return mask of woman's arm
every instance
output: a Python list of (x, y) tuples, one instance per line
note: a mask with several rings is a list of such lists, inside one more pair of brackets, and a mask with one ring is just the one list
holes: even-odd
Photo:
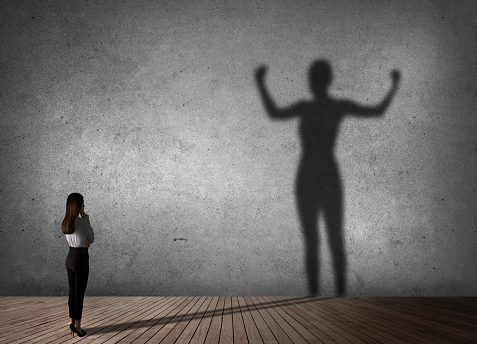
[(289, 107), (285, 108), (278, 108), (273, 100), (270, 95), (265, 85), (265, 77), (267, 70), (265, 66), (261, 66), (255, 70), (255, 76), (259, 91), (266, 110), (269, 116), (273, 118), (280, 119), (286, 119), (297, 115), (299, 110), (297, 105), (293, 105)]
[(392, 100), (398, 87), (400, 79), (400, 72), (396, 70), (391, 71), (392, 83), (391, 89), (388, 92), (388, 93), (378, 106), (363, 106), (351, 101), (345, 102), (345, 112), (354, 115), (366, 117), (376, 116), (380, 116), (386, 111)]
[(90, 224), (89, 215), (83, 212), (82, 214), (81, 212), (81, 217), (85, 220), (84, 223), (83, 232), (86, 238), (87, 243), (87, 247), (89, 247), (89, 243), (90, 244), (94, 242), (94, 233), (92, 228)]

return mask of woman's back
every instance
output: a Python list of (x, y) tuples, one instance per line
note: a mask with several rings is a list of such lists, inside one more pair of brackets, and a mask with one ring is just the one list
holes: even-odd
[(77, 247), (75, 248), (83, 247), (87, 247), (87, 239), (91, 244), (94, 240), (94, 234), (90, 226), (85, 219), (78, 216), (75, 220), (74, 225), (75, 223), (75, 232), (72, 234), (65, 234), (66, 239), (70, 247)]

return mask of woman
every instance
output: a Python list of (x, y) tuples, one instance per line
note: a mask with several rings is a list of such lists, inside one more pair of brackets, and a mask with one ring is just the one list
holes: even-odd
[(88, 248), (94, 241), (94, 234), (90, 224), (89, 215), (84, 212), (84, 200), (82, 195), (78, 193), (72, 193), (67, 197), (66, 212), (65, 217), (62, 223), (61, 228), (70, 247), (65, 266), (68, 274), (69, 292), (69, 297), (68, 301), (69, 309), (69, 315), (71, 319), (70, 329), (73, 335), (73, 337), (75, 332), (80, 338), (87, 333), (82, 330), (81, 325), (83, 302), (89, 271), (89, 261)]

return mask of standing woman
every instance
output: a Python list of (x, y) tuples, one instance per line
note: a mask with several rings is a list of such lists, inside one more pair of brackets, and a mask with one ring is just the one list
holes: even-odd
[(84, 200), (82, 195), (78, 193), (72, 193), (67, 197), (66, 212), (65, 217), (62, 223), (61, 228), (70, 247), (65, 266), (67, 270), (69, 287), (69, 297), (68, 301), (69, 311), (69, 315), (71, 319), (70, 329), (73, 335), (73, 337), (75, 332), (80, 338), (86, 334), (81, 328), (81, 324), (83, 305), (83, 301), (89, 273), (89, 261), (88, 248), (94, 240), (94, 234), (90, 224), (89, 215), (84, 212)]

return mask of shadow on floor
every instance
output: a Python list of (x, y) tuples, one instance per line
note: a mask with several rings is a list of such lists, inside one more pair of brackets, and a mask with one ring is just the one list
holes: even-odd
[[(168, 314), (174, 312), (174, 314), (156, 318), (148, 318), (137, 321), (126, 322), (116, 321), (112, 324), (102, 326), (84, 327), (88, 335), (94, 334), (109, 333), (113, 331), (120, 332), (126, 329), (136, 329), (144, 327), (151, 327), (157, 325), (163, 325), (170, 323), (188, 322), (194, 318), (201, 319), (216, 316), (220, 316), (232, 314), (235, 312), (248, 312), (292, 305), (320, 302), (329, 299), (334, 299), (334, 297), (302, 297), (290, 298), (268, 302), (253, 303), (249, 303), (235, 307), (223, 307), (216, 305), (213, 310), (191, 313), (188, 312), (180, 313), (194, 298), (190, 297), (188, 298), (179, 298), (174, 302), (166, 307), (163, 312)], [(165, 303), (166, 300), (156, 301), (157, 307), (161, 307), (161, 303)], [(181, 311), (175, 313), (178, 307), (181, 307)], [(213, 299), (207, 296), (204, 302), (208, 299)], [(112, 319), (110, 318), (104, 320), (107, 321)], [(197, 298), (197, 303), (200, 298)]]

